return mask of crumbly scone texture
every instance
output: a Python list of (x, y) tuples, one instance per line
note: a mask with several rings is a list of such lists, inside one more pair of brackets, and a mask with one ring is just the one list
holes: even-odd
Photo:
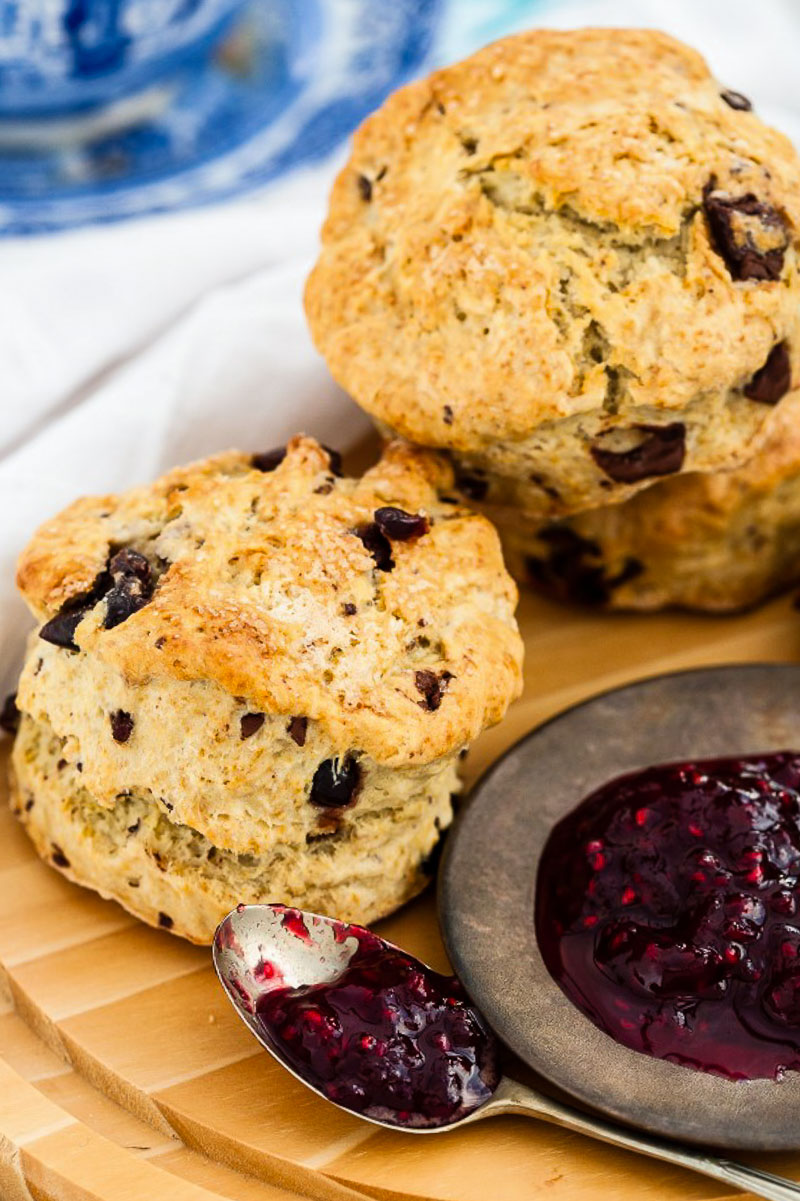
[[(166, 911), (174, 930), (202, 941), (208, 932), (208, 911), (220, 918), (238, 886), (238, 900), (281, 899), (366, 921), (389, 911), (422, 885), (421, 864), (450, 818), (457, 755), (486, 726), (498, 721), (520, 689), (522, 647), (514, 616), (516, 589), (503, 564), (498, 535), (485, 518), (436, 497), (452, 483), (452, 468), (438, 456), (395, 442), (360, 480), (340, 477), (328, 452), (310, 438), (298, 437), (282, 452), (258, 459), (232, 452), (173, 471), (152, 485), (117, 496), (81, 499), (39, 530), (19, 561), (18, 583), (40, 623), (78, 613), (70, 647), (32, 633), (16, 699), (24, 720), (13, 755), (19, 808), (40, 849), (57, 867), (65, 857), (75, 878), (116, 896), (147, 920)], [(139, 831), (156, 822), (168, 846), (154, 848)], [(375, 516), (386, 509), (406, 514), (382, 529)], [(180, 884), (186, 898), (160, 905)], [(198, 873), (198, 846), (213, 853)]]
[[(664, 34), (642, 30), (590, 29), (566, 32), (538, 31), (512, 36), (395, 93), (357, 132), (349, 161), (334, 185), (319, 258), (306, 287), (306, 308), (313, 336), (335, 377), (381, 424), (422, 444), (448, 448), (468, 476), (505, 477), (515, 482), (518, 502), (534, 515), (563, 514), (624, 498), (666, 472), (729, 469), (745, 461), (776, 397), (800, 382), (798, 231), (800, 227), (800, 164), (790, 142), (749, 111), (730, 106), (700, 55)], [(618, 471), (609, 456), (622, 455), (650, 438), (638, 472), (628, 456)], [(771, 360), (771, 380), (753, 380), (778, 346), (784, 361)], [(653, 443), (652, 427), (672, 426), (665, 448)]]
[(120, 794), (113, 806), (101, 805), (86, 788), (76, 762), (63, 759), (64, 744), (49, 727), (23, 715), (14, 751), (11, 784), (12, 805), (41, 857), (70, 879), (115, 900), (140, 919), (197, 943), (210, 943), (219, 920), (237, 904), (283, 902), (363, 924), (382, 918), (421, 892), (433, 874), (432, 853), (451, 818), (451, 795), (458, 790), (457, 756), (451, 755), (424, 777), (394, 773), (382, 798), (382, 805), (347, 826), (332, 821), (300, 844), (273, 845), (262, 852), (238, 853), (220, 848), (194, 828), (175, 822), (153, 795), (144, 789)]
[(513, 509), (494, 507), (487, 510), (500, 530), (509, 567), (519, 580), (560, 599), (614, 609), (652, 610), (671, 606), (722, 613), (748, 607), (800, 581), (800, 392), (794, 391), (774, 410), (763, 447), (747, 465), (731, 472), (689, 475), (657, 483), (620, 505), (607, 506), (557, 522), (533, 526)]

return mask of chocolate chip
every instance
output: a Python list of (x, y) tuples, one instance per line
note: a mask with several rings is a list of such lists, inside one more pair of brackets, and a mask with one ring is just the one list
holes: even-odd
[(308, 721), (307, 717), (296, 716), (291, 718), (287, 728), (289, 735), (298, 746), (302, 747), (305, 745)]
[(372, 183), (368, 177), (360, 173), (357, 178), (357, 184), (362, 200), (368, 203), (372, 198)]
[(61, 868), (70, 868), (70, 862), (61, 849), (56, 843), (51, 843), (51, 859), (53, 864)]
[(0, 729), (12, 735), (16, 734), (18, 729), (21, 715), (16, 703), (17, 693), (15, 692), (7, 696), (0, 710)]
[(340, 452), (325, 445), (322, 445), (322, 449), (328, 453), (330, 470), (336, 477), (342, 477), (342, 457)]
[(345, 616), (351, 616), (355, 615), (357, 611), (357, 607), (354, 603), (350, 602), (345, 602), (342, 606), (342, 611)]
[(451, 672), (445, 671), (438, 674), (428, 669), (420, 669), (415, 672), (415, 684), (418, 691), (422, 694), (424, 699), (419, 703), (422, 708), (432, 711), (439, 709), (446, 686), (453, 677)]
[(609, 478), (618, 483), (634, 483), (647, 478), (675, 473), (681, 469), (685, 455), (685, 427), (683, 423), (672, 423), (665, 426), (639, 425), (633, 428), (647, 435), (638, 445), (625, 452), (614, 452), (595, 445), (591, 447), (592, 457), (600, 468)]
[(725, 89), (719, 93), (723, 101), (735, 110), (744, 111), (748, 111), (752, 110), (752, 103), (746, 96), (739, 92), (729, 89)]
[(110, 560), (108, 569), (114, 583), (117, 584), (130, 577), (138, 578), (145, 586), (149, 586), (151, 581), (151, 568), (148, 559), (138, 551), (128, 547), (120, 550)]
[(60, 771), (64, 769), (67, 765), (67, 759), (61, 758), (57, 761), (56, 766), (57, 770)]
[(242, 716), (240, 720), (240, 736), (241, 740), (245, 740), (255, 734), (262, 726), (265, 720), (265, 715), (261, 712), (250, 712)]
[(108, 570), (103, 570), (96, 578), (91, 588), (86, 592), (71, 598), (64, 604), (56, 615), (42, 626), (39, 632), (39, 637), (57, 646), (75, 651), (79, 649), (74, 640), (75, 629), (83, 618), (108, 591), (112, 584), (112, 580)]
[(26, 801), (24, 807), (25, 811), (29, 812), (33, 809), (35, 802), (33, 797), (29, 797)]
[(488, 481), (478, 474), (465, 471), (456, 470), (456, 483), (461, 492), (472, 500), (480, 501), (484, 499), (488, 491)]
[(251, 457), (251, 463), (253, 467), (262, 472), (266, 473), (274, 471), (286, 457), (287, 451), (286, 445), (268, 451), (255, 454)]
[(526, 569), (531, 580), (542, 590), (559, 599), (592, 606), (602, 606), (609, 602), (613, 589), (641, 574), (644, 570), (643, 563), (632, 557), (628, 557), (619, 571), (612, 575), (607, 575), (599, 544), (593, 540), (584, 538), (568, 526), (552, 525), (542, 529), (537, 537), (547, 545), (549, 553), (546, 558), (530, 556), (526, 559)]
[(129, 834), (134, 834), (138, 832), (140, 828), (140, 820), (137, 819), (135, 823), (131, 825), (126, 829)]
[[(786, 225), (780, 213), (772, 206), (762, 202), (752, 193), (733, 198), (715, 194), (713, 180), (705, 188), (703, 205), (709, 227), (713, 249), (724, 259), (732, 278), (738, 281), (749, 280), (779, 280), (783, 266), (785, 251), (789, 241)], [(758, 235), (760, 242), (769, 244), (757, 244), (754, 235)]]
[(114, 555), (109, 564), (109, 571), (113, 584), (106, 596), (106, 613), (103, 624), (106, 629), (113, 629), (146, 605), (152, 597), (154, 586), (150, 564), (145, 556), (127, 547)]
[(407, 541), (421, 536), (428, 532), (430, 525), (428, 518), (423, 514), (419, 513), (415, 514), (410, 513), (401, 508), (390, 506), (377, 508), (374, 514), (375, 522), (381, 532), (392, 541)]
[(163, 912), (159, 912), (158, 919), (159, 926), (166, 929), (171, 929), (174, 924), (173, 919), (167, 914)]
[(371, 555), (378, 569), (385, 572), (393, 570), (395, 564), (392, 558), (391, 546), (387, 538), (382, 532), (376, 522), (369, 522), (356, 527), (352, 532), (360, 539), (367, 550)]
[(446, 425), (452, 425), (454, 416), (452, 407), (447, 403), (443, 408), (443, 420)]
[(314, 775), (309, 798), (311, 803), (326, 808), (338, 808), (351, 804), (355, 801), (361, 782), (361, 768), (353, 758), (348, 756), (344, 760), (334, 759), (327, 759), (320, 763)]
[(75, 651), (79, 649), (74, 640), (75, 629), (89, 611), (88, 607), (67, 612), (62, 611), (43, 625), (39, 632), (39, 637), (59, 647)]
[(118, 710), (110, 714), (110, 721), (112, 733), (114, 740), (119, 743), (123, 743), (127, 742), (134, 728), (134, 720), (130, 713), (120, 710)]
[(752, 400), (772, 405), (778, 402), (791, 387), (791, 365), (788, 347), (784, 341), (773, 347), (763, 366), (755, 373), (750, 381), (744, 388), (744, 395)]

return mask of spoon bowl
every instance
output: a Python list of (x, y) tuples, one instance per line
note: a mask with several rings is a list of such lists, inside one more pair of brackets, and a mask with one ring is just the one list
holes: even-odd
[(255, 1037), (295, 1076), (326, 1099), (379, 1124), (417, 1131), (448, 1126), (466, 1117), (490, 1100), (499, 1082), (497, 1041), (454, 977), (441, 975), (370, 930), (278, 904), (239, 906), (218, 926), (213, 945), (214, 964), (229, 998)]

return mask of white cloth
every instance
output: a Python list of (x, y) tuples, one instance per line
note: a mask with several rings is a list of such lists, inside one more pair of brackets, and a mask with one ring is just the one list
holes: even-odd
[[(330, 184), (343, 151), (325, 165), (301, 171), (258, 194), (211, 208), (62, 234), (0, 242), (0, 689), (11, 688), (28, 620), (13, 587), (13, 561), (37, 525), (81, 493), (110, 491), (149, 479), (171, 465), (230, 446), (267, 450), (302, 428), (335, 446), (346, 447), (367, 427), (366, 420), (332, 382), (310, 343), (302, 315), (302, 285), (313, 259)], [(509, 30), (543, 24), (566, 27), (584, 24), (649, 25), (662, 27), (700, 48), (723, 83), (750, 96), (761, 115), (800, 141), (800, 76), (796, 63), (800, 37), (800, 6), (790, 0), (618, 0), (530, 0), (502, 5), (493, 0), (451, 0), (435, 57), (448, 61)]]

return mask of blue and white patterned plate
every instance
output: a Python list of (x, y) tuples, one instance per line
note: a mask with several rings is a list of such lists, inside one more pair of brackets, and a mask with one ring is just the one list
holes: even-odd
[(294, 166), (323, 157), (399, 84), (420, 69), (430, 51), (441, 0), (254, 0), (205, 71), (190, 70), (155, 86), (99, 116), (66, 117), (50, 123), (0, 124), (0, 235), (36, 233), (213, 202), (268, 182)]

